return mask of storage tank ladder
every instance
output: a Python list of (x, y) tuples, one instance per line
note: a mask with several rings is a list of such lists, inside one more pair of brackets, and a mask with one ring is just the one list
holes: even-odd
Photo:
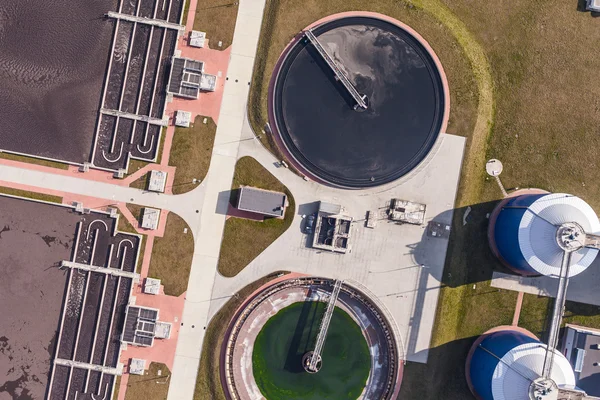
[(310, 29), (304, 32), (310, 42), (333, 71), (336, 77), (343, 85), (353, 98), (357, 104), (357, 106), (365, 111), (368, 107), (366, 100), (366, 95), (361, 95), (340, 68), (336, 62), (327, 52)]
[(329, 299), (326, 311), (321, 322), (317, 339), (314, 351), (312, 354), (308, 368), (310, 371), (317, 372), (317, 364), (321, 358), (321, 354), (325, 341), (332, 316), (335, 308), (335, 304), (339, 295), (343, 282), (340, 280), (335, 280), (334, 287)]

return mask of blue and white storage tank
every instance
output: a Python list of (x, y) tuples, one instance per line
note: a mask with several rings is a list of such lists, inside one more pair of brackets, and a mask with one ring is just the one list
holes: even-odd
[[(491, 248), (505, 265), (521, 275), (530, 276), (536, 275), (559, 276), (564, 250), (559, 245), (557, 239), (558, 230), (563, 224), (574, 223), (580, 226), (585, 233), (596, 234), (600, 233), (600, 222), (594, 210), (583, 200), (573, 195), (559, 193), (553, 194), (539, 192), (535, 194), (524, 194), (506, 199), (499, 204), (492, 214), (488, 234)], [(584, 271), (594, 260), (598, 253), (597, 249), (583, 247), (572, 253), (572, 262), (569, 275), (574, 276)]]
[[(537, 398), (532, 393), (534, 382), (539, 382), (541, 378), (547, 346), (541, 342), (531, 333), (521, 328), (507, 327), (499, 327), (484, 335), (476, 341), (469, 355), (466, 366), (467, 381), (474, 396), (479, 400), (528, 400)], [(558, 388), (574, 388), (576, 382), (573, 370), (569, 362), (564, 355), (555, 349), (550, 379), (545, 381), (550, 382)]]

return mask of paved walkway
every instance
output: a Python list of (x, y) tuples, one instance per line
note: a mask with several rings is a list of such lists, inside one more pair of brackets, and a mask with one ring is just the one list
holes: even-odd
[(206, 187), (202, 210), (199, 230), (195, 231), (196, 243), (193, 266), (191, 271), (183, 317), (184, 325), (181, 329), (175, 358), (168, 398), (170, 400), (192, 399), (193, 397), (204, 334), (207, 323), (211, 297), (216, 271), (229, 194), (239, 147), (246, 110), (247, 99), (262, 20), (264, 0), (245, 0), (240, 2), (227, 75), (228, 79), (225, 85), (212, 157), (208, 175), (203, 183)]

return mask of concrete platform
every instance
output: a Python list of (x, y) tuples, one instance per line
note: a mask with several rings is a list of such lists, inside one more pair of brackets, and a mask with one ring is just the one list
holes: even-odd
[[(492, 287), (523, 292), (540, 296), (552, 297), (556, 297), (559, 279), (544, 276), (538, 277), (524, 277), (498, 272), (494, 272), (491, 284)], [(600, 306), (600, 298), (597, 294), (597, 290), (600, 285), (600, 258), (597, 258), (585, 271), (580, 274), (575, 276), (570, 279), (567, 294), (567, 300), (571, 301)]]
[[(263, 276), (278, 270), (285, 270), (334, 278), (351, 279), (361, 283), (377, 296), (391, 313), (401, 333), (405, 360), (425, 363), (427, 358), (448, 242), (447, 239), (426, 237), (426, 224), (430, 220), (451, 224), (465, 141), (462, 137), (443, 134), (427, 160), (407, 177), (390, 185), (368, 190), (353, 191), (330, 188), (313, 182), (307, 182), (284, 168), (276, 168), (272, 163), (276, 160), (255, 141), (242, 142), (239, 156), (251, 155), (286, 185), (294, 195), (298, 209), (291, 227), (237, 276), (233, 278), (217, 276), (212, 295), (215, 300), (211, 303), (210, 316), (214, 315), (227, 299), (241, 288)], [(352, 226), (352, 253), (334, 254), (307, 247), (313, 240), (302, 232), (302, 216), (316, 211), (317, 202), (321, 200), (342, 205), (356, 221)], [(391, 198), (399, 198), (428, 204), (424, 226), (400, 225), (381, 221), (375, 229), (366, 228), (364, 221), (367, 210), (384, 207)]]

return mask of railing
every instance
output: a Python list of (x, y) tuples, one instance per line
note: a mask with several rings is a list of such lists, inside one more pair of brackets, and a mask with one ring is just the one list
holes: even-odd
[(555, 351), (558, 341), (559, 332), (562, 320), (566, 297), (569, 279), (570, 262), (572, 253), (568, 251), (565, 251), (561, 265), (557, 295), (555, 300), (551, 324), (549, 332), (548, 345), (545, 356), (542, 374), (542, 377), (550, 379)]
[(317, 364), (321, 358), (321, 354), (323, 349), (328, 330), (335, 307), (343, 282), (340, 280), (335, 280), (334, 287), (329, 299), (326, 311), (321, 322), (314, 352), (312, 353), (308, 369), (313, 372), (317, 372)]
[(366, 96), (359, 93), (349, 79), (343, 72), (332, 57), (327, 52), (310, 29), (305, 31), (305, 35), (333, 71), (336, 76), (356, 102), (358, 107), (364, 110), (368, 108), (366, 101)]

